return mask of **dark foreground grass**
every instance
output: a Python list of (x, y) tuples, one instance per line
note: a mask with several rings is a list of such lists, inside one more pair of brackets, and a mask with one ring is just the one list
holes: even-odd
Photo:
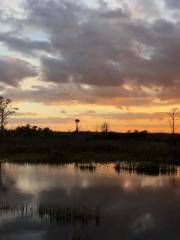
[(98, 226), (100, 225), (101, 221), (100, 211), (99, 208), (80, 207), (64, 206), (59, 205), (53, 206), (49, 205), (41, 204), (36, 208), (30, 205), (24, 205), (13, 207), (9, 206), (9, 205), (5, 203), (0, 206), (0, 212), (1, 216), (10, 215), (12, 215), (16, 217), (26, 218), (30, 218), (37, 217), (44, 222), (51, 224), (67, 225), (68, 224), (74, 225), (79, 224), (84, 225), (88, 225), (92, 224)]
[(93, 163), (75, 163), (75, 166), (76, 168), (82, 170), (80, 171), (85, 171), (94, 172), (96, 169), (96, 165)]
[(63, 224), (75, 224), (79, 223), (83, 225), (87, 225), (91, 224), (100, 225), (100, 214), (98, 209), (93, 209), (85, 207), (78, 208), (66, 207), (60, 207), (62, 206), (57, 207), (45, 206), (41, 205), (38, 210), (39, 217), (43, 220), (48, 220), (52, 225), (52, 223)]
[(172, 164), (164, 164), (152, 162), (139, 162), (141, 163), (136, 162), (132, 162), (126, 163), (128, 162), (123, 162), (119, 163), (120, 162), (116, 163), (114, 167), (116, 172), (119, 173), (122, 171), (127, 171), (130, 173), (137, 172), (135, 173), (142, 174), (155, 176), (160, 175), (173, 175), (177, 173), (177, 166), (176, 166)]
[(15, 131), (8, 131), (0, 135), (0, 155), (1, 161), (8, 161), (16, 163), (48, 163), (53, 164), (76, 163), (83, 163), (87, 164), (92, 162), (97, 163), (107, 163), (120, 161), (133, 162), (141, 162), (161, 164), (180, 164), (180, 135), (173, 136), (166, 134), (153, 134), (141, 133), (131, 134), (109, 133), (88, 133), (90, 132), (76, 134), (74, 133), (67, 133), (53, 132), (43, 133), (34, 132), (30, 134), (24, 133), (18, 133)]

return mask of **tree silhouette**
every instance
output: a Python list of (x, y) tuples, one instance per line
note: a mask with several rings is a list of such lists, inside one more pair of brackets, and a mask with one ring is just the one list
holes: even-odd
[(80, 120), (79, 119), (75, 119), (76, 127), (76, 131), (74, 132), (79, 132), (79, 126)]
[(176, 119), (177, 121), (179, 116), (179, 112), (178, 108), (172, 108), (169, 113), (169, 123), (173, 136), (175, 134), (176, 124)]
[(17, 110), (17, 108), (14, 108), (10, 105), (12, 101), (11, 99), (2, 97), (1, 95), (0, 97), (0, 129), (3, 130), (4, 130), (6, 125), (8, 122), (8, 120), (9, 116), (15, 113), (15, 110)]
[(101, 126), (101, 130), (102, 132), (107, 133), (109, 130), (109, 124), (106, 122), (104, 122)]

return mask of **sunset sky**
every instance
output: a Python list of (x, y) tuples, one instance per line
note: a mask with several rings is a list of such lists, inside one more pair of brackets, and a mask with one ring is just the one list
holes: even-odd
[(54, 130), (69, 131), (74, 130), (74, 118), (80, 118), (82, 130), (98, 130), (102, 122), (108, 122), (112, 131), (142, 130), (146, 129), (152, 132), (169, 132), (168, 111), (174, 107), (180, 107), (180, 0), (174, 0), (34, 0), (0, 0), (0, 94), (13, 100), (13, 106), (20, 108), (10, 121), (9, 127), (11, 128), (28, 123), (43, 127), (48, 126)]

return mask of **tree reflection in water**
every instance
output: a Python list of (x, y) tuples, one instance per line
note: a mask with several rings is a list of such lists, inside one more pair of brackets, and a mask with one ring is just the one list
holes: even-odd
[(7, 192), (8, 190), (8, 188), (5, 184), (3, 180), (2, 164), (1, 162), (0, 164), (0, 194), (3, 193)]

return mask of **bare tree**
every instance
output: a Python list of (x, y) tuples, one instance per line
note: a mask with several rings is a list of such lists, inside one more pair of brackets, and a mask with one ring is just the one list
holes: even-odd
[(107, 133), (109, 130), (109, 124), (106, 122), (104, 122), (101, 126), (101, 131)]
[(80, 120), (79, 119), (75, 119), (76, 128), (76, 132), (79, 132), (79, 126)]
[(1, 95), (0, 98), (0, 129), (3, 130), (4, 130), (6, 125), (8, 121), (9, 116), (15, 113), (15, 110), (17, 110), (17, 108), (14, 108), (10, 105), (12, 101), (11, 99), (2, 97)]
[(169, 113), (169, 123), (173, 136), (175, 134), (176, 126), (176, 121), (178, 120), (179, 116), (179, 112), (178, 108), (172, 108)]
[(95, 132), (97, 133), (99, 129), (99, 127), (97, 123), (95, 126)]

